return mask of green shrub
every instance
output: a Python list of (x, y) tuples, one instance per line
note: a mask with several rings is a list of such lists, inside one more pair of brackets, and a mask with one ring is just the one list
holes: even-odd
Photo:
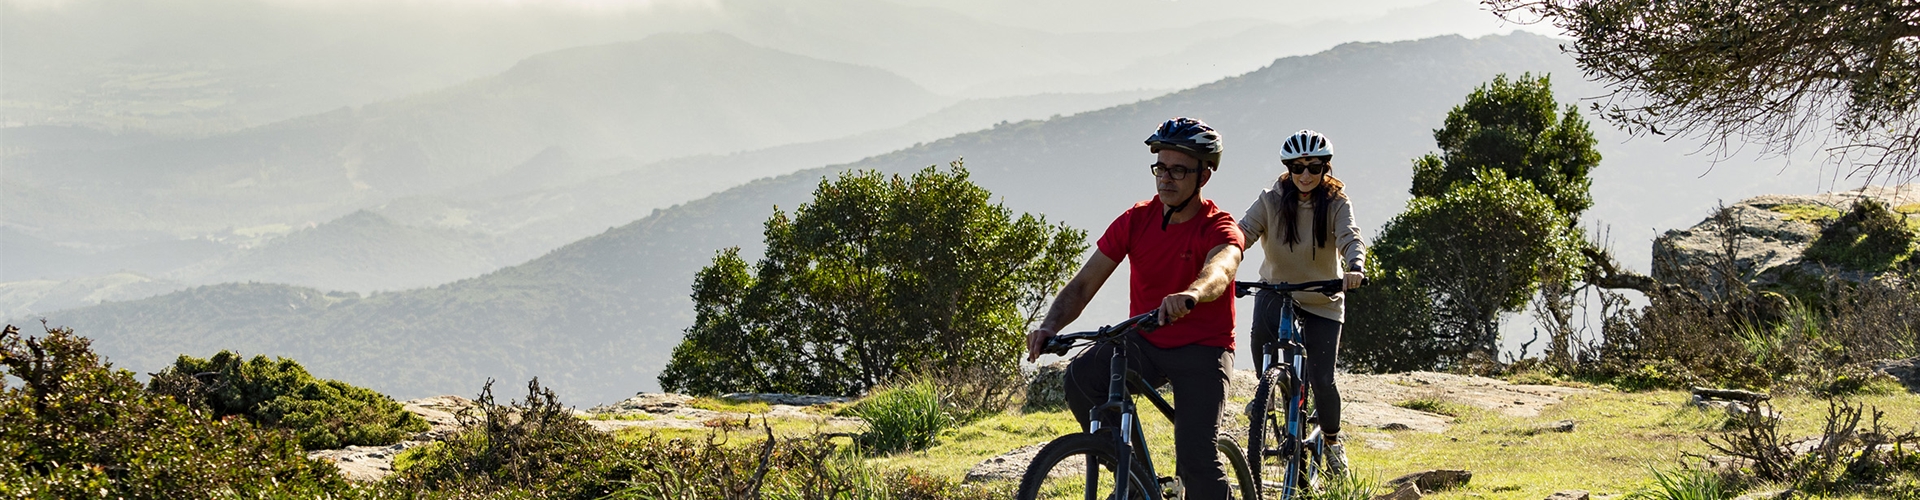
[(172, 366), (155, 375), (148, 385), (151, 391), (171, 395), (191, 405), (204, 405), (220, 416), (241, 415), (260, 425), (286, 429), (297, 435), (303, 448), (310, 450), (339, 448), (350, 445), (389, 445), (429, 429), (426, 421), (383, 394), (335, 380), (316, 379), (295, 361), (284, 358), (270, 360), (263, 355), (244, 361), (242, 355), (222, 350), (209, 360), (181, 355)]
[(536, 378), (529, 382), (526, 398), (503, 405), (496, 402), (490, 379), (475, 400), (477, 416), (462, 415), (463, 431), (408, 458), (409, 464), (397, 473), (396, 484), (420, 492), (453, 491), (493, 493), (534, 492), (543, 498), (598, 498), (619, 489), (619, 485), (636, 474), (610, 436), (594, 430), (590, 424), (575, 417), (550, 389), (543, 389)]
[(4, 364), (6, 377), (0, 377), (0, 498), (311, 498), (344, 495), (352, 490), (331, 464), (308, 459), (293, 436), (285, 431), (261, 428), (241, 418), (221, 418), (145, 391), (130, 371), (114, 369), (91, 351), (90, 341), (66, 329), (50, 329), (43, 338), (26, 338), (10, 325), (0, 335), (0, 364)]
[(1685, 468), (1670, 472), (1664, 472), (1659, 469), (1648, 467), (1655, 480), (1653, 484), (1627, 495), (1627, 500), (1723, 500), (1733, 498), (1735, 491), (1717, 474), (1697, 469)]
[(1915, 235), (1908, 225), (1906, 216), (1890, 209), (1883, 203), (1870, 199), (1862, 199), (1853, 209), (1826, 228), (1804, 253), (1805, 260), (1837, 267), (1872, 272), (1885, 271), (1908, 259), (1914, 251)]
[(881, 452), (923, 449), (930, 445), (940, 432), (954, 425), (956, 420), (944, 408), (937, 388), (928, 379), (916, 379), (902, 385), (881, 390), (854, 405), (850, 412), (866, 420), (868, 430), (859, 436), (860, 443), (869, 449)]

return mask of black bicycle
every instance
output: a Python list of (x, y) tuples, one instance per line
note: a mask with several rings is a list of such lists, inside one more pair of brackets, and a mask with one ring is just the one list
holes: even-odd
[[(1056, 438), (1040, 450), (1023, 475), (1016, 499), (1059, 498), (1160, 500), (1179, 498), (1183, 489), (1177, 478), (1157, 476), (1144, 433), (1139, 426), (1133, 395), (1144, 395), (1170, 422), (1174, 420), (1175, 408), (1147, 385), (1137, 373), (1127, 368), (1129, 351), (1125, 336), (1132, 332), (1147, 333), (1158, 327), (1154, 311), (1094, 331), (1057, 335), (1048, 341), (1045, 352), (1064, 356), (1072, 347), (1106, 344), (1113, 346), (1106, 402), (1092, 409), (1088, 432), (1069, 434)], [(1223, 436), (1216, 441), (1216, 448), (1225, 455), (1239, 486), (1241, 500), (1258, 500), (1257, 484), (1249, 475), (1242, 451), (1232, 438)], [(1102, 481), (1103, 474), (1112, 479)]]
[(1309, 361), (1302, 341), (1300, 320), (1292, 292), (1314, 292), (1332, 295), (1344, 291), (1344, 281), (1336, 279), (1295, 284), (1252, 282), (1236, 282), (1235, 297), (1243, 297), (1262, 289), (1272, 291), (1279, 298), (1281, 316), (1271, 337), (1262, 340), (1260, 332), (1254, 332), (1256, 368), (1259, 380), (1248, 414), (1249, 423), (1246, 461), (1250, 464), (1249, 473), (1258, 490), (1270, 487), (1261, 478), (1269, 466), (1280, 472), (1279, 498), (1286, 500), (1311, 496), (1325, 462), (1323, 437), (1316, 418), (1310, 407), (1310, 389), (1304, 371)]

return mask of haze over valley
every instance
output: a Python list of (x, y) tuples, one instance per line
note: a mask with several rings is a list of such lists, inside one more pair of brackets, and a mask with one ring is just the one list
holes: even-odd
[[(1009, 207), (1097, 233), (1123, 208), (1152, 194), (1143, 139), (1162, 119), (1200, 117), (1224, 133), (1228, 153), (1205, 195), (1236, 216), (1278, 175), (1278, 141), (1302, 127), (1328, 133), (1368, 235), (1405, 207), (1411, 160), (1434, 149), (1432, 131), (1468, 91), (1499, 74), (1550, 73), (1562, 102), (1604, 94), (1560, 51), (1562, 40), (1506, 26), (1468, 1), (1341, 6), (1310, 17), (1289, 15), (1308, 3), (1084, 0), (1022, 10), (1023, 3), (865, 0), (517, 4), (427, 2), (395, 4), (169, 0), (131, 5), (101, 0), (0, 1), (0, 288), (0, 317), (75, 327), (121, 367), (150, 372), (182, 353), (204, 356), (221, 349), (293, 357), (318, 373), (401, 397), (471, 393), (482, 380), (539, 377), (576, 402), (612, 401), (656, 386), (654, 378), (693, 316), (688, 294), (694, 273), (724, 247), (758, 257), (762, 223), (777, 207), (791, 212), (823, 178), (856, 168), (903, 174), (957, 160)], [(1743, 157), (1714, 166), (1693, 141), (1629, 137), (1588, 114), (1605, 159), (1595, 173), (1588, 225), (1609, 229), (1615, 249), (1631, 266), (1646, 270), (1649, 240), (1661, 230), (1691, 226), (1717, 202), (1765, 192), (1814, 193), (1844, 182), (1810, 164)], [(1075, 327), (1097, 326), (1124, 314), (1124, 279), (1115, 278)]]

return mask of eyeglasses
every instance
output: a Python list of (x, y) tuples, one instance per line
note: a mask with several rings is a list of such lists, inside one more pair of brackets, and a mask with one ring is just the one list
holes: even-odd
[(1311, 162), (1305, 161), (1296, 161), (1286, 162), (1286, 166), (1291, 174), (1302, 174), (1303, 171), (1316, 175), (1323, 174), (1331, 169), (1329, 164), (1323, 160), (1315, 160)]
[(1181, 180), (1191, 173), (1197, 172), (1202, 169), (1196, 168), (1190, 168), (1182, 166), (1171, 166), (1162, 162), (1158, 162), (1150, 165), (1150, 170), (1154, 176), (1159, 177), (1166, 176), (1173, 180)]

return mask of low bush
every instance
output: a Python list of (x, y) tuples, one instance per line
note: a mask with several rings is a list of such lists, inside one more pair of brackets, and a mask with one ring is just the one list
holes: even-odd
[(1714, 452), (1739, 459), (1747, 464), (1740, 470), (1754, 481), (1787, 484), (1804, 493), (1823, 494), (1863, 494), (1874, 497), (1911, 497), (1920, 494), (1920, 489), (1914, 489), (1915, 480), (1920, 480), (1920, 456), (1913, 447), (1920, 444), (1920, 435), (1913, 431), (1897, 432), (1882, 425), (1884, 413), (1874, 408), (1865, 408), (1837, 399), (1829, 399), (1829, 409), (1820, 435), (1802, 439), (1785, 436), (1780, 431), (1780, 419), (1764, 417), (1772, 410), (1763, 403), (1763, 411), (1749, 412), (1738, 425), (1731, 425), (1729, 430), (1701, 438)]
[(270, 360), (262, 355), (245, 361), (243, 356), (229, 351), (222, 351), (208, 360), (181, 355), (172, 366), (154, 375), (148, 388), (156, 393), (168, 394), (190, 405), (203, 405), (219, 416), (242, 415), (259, 425), (288, 429), (298, 436), (302, 447), (308, 450), (341, 448), (350, 445), (382, 446), (395, 443), (429, 428), (425, 420), (383, 394), (335, 380), (318, 379), (293, 360), (282, 358)]
[(957, 424), (941, 400), (938, 388), (928, 379), (918, 378), (900, 385), (880, 390), (852, 406), (849, 412), (864, 419), (869, 429), (858, 437), (859, 441), (866, 448), (879, 452), (923, 449), (930, 445), (940, 432)]
[(411, 464), (396, 475), (395, 484), (404, 489), (425, 492), (450, 490), (487, 493), (534, 492), (543, 498), (597, 498), (615, 491), (638, 473), (609, 436), (595, 430), (560, 403), (557, 396), (534, 379), (529, 382), (526, 398), (504, 404), (498, 403), (492, 392), (492, 381), (487, 382), (475, 401), (477, 412), (461, 415), (463, 431), (411, 458)]
[(91, 350), (90, 341), (66, 329), (49, 329), (44, 337), (25, 338), (11, 325), (0, 334), (0, 364), (4, 364), (6, 377), (0, 377), (0, 498), (314, 498), (350, 494), (352, 489), (330, 464), (308, 459), (294, 437), (287, 431), (261, 428), (242, 418), (224, 418), (145, 391), (130, 371), (114, 369)]
[(1719, 475), (1709, 471), (1690, 468), (1683, 468), (1669, 472), (1650, 467), (1649, 469), (1654, 478), (1653, 484), (1626, 495), (1626, 500), (1725, 500), (1734, 498), (1735, 490)]

